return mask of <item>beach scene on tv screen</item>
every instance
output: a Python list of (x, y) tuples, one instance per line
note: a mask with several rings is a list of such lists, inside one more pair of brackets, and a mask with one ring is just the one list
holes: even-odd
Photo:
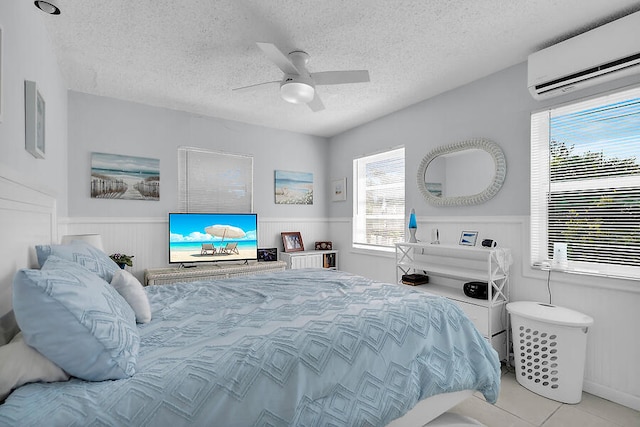
[(169, 246), (170, 262), (175, 263), (184, 263), (218, 261), (256, 259), (257, 255), (257, 219), (255, 215), (222, 214), (171, 214), (170, 219), (170, 242)]

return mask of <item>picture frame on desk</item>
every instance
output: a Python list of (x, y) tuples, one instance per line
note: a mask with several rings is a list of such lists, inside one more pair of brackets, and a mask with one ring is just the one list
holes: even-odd
[(284, 252), (291, 252), (304, 251), (304, 246), (302, 238), (300, 232), (282, 232), (281, 235), (283, 243)]
[(277, 248), (259, 248), (257, 254), (258, 262), (270, 262), (277, 261), (278, 257), (277, 256)]
[(469, 246), (475, 246), (477, 241), (478, 233), (477, 231), (462, 231), (459, 243), (460, 245)]

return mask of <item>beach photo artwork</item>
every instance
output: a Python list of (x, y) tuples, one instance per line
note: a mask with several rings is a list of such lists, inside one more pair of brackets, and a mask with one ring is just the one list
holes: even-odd
[(91, 164), (91, 198), (104, 198), (134, 200), (153, 200), (158, 201), (160, 197), (160, 174), (159, 159), (148, 158), (101, 153), (92, 153)]
[(304, 172), (295, 172), (275, 170), (275, 204), (313, 204), (313, 174)]

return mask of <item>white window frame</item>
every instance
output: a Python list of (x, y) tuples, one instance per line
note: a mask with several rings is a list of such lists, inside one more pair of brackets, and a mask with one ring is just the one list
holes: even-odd
[[(405, 161), (405, 147), (396, 147), (386, 151), (360, 157), (353, 160), (353, 211), (352, 234), (352, 246), (354, 249), (378, 251), (379, 252), (391, 252), (395, 251), (395, 244), (404, 240), (405, 234), (405, 183), (404, 162), (403, 166), (402, 181), (394, 183), (386, 184), (379, 187), (384, 190), (388, 190), (393, 187), (397, 188), (398, 193), (402, 195), (402, 207), (395, 212), (391, 212), (385, 215), (375, 215), (367, 214), (366, 209), (366, 195), (367, 187), (364, 172), (366, 165), (375, 162), (400, 158)], [(403, 225), (394, 227), (392, 232), (397, 232), (399, 237), (396, 241), (378, 242), (377, 243), (367, 242), (367, 232), (366, 228), (367, 220), (372, 218), (379, 219), (388, 219)]]
[[(550, 108), (532, 113), (531, 120), (531, 244), (530, 263), (535, 268), (551, 268), (570, 273), (629, 279), (640, 280), (640, 266), (614, 264), (614, 263), (579, 261), (570, 259), (563, 261), (553, 260), (553, 254), (549, 254), (550, 243), (549, 238), (549, 225), (548, 221), (550, 194), (568, 190), (593, 190), (640, 186), (640, 176), (635, 175), (631, 176), (599, 178), (557, 182), (550, 182), (550, 140), (551, 136), (550, 121), (555, 117), (596, 107), (613, 104), (625, 100), (640, 97), (640, 87), (633, 87)], [(567, 242), (570, 247), (572, 242)]]

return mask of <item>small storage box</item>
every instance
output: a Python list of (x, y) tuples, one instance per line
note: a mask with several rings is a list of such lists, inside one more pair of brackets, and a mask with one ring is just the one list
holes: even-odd
[(519, 384), (540, 395), (560, 402), (573, 404), (581, 401), (588, 327), (594, 323), (591, 317), (573, 310), (553, 305), (534, 302), (511, 302), (506, 307), (511, 316), (511, 320), (516, 378)]

